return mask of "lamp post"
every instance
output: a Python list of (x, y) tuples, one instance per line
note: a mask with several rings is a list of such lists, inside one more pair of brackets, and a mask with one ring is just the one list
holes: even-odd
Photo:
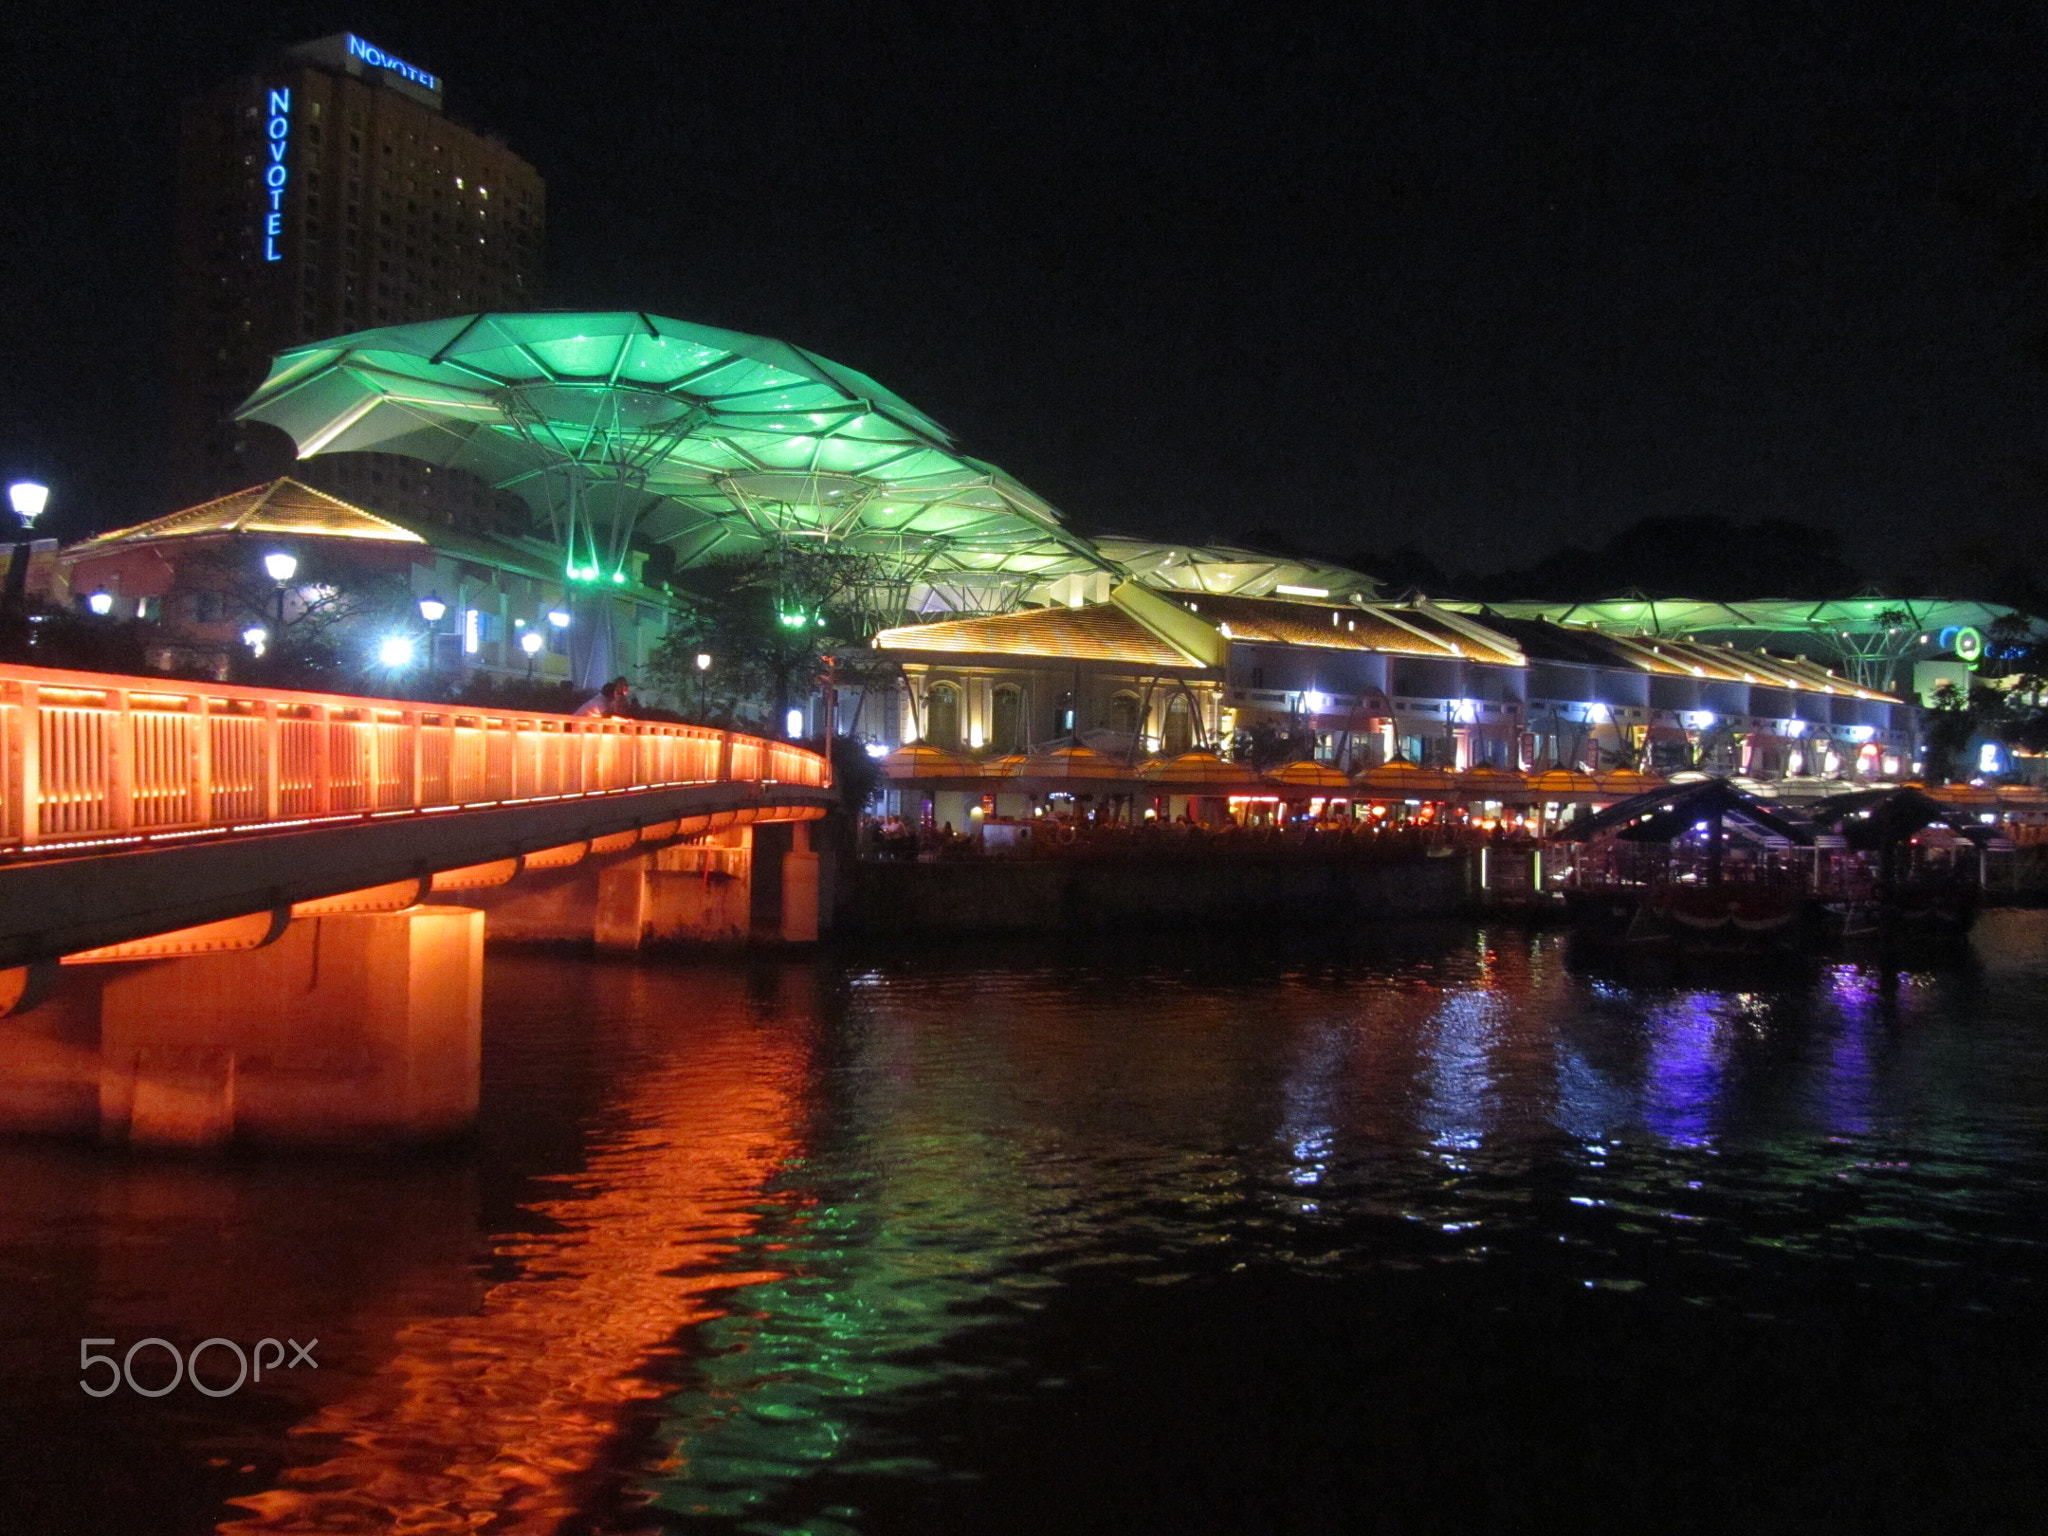
[(695, 658), (695, 666), (698, 674), (699, 696), (699, 709), (700, 717), (706, 714), (708, 707), (708, 673), (713, 661), (712, 656), (706, 653), (698, 653)]
[(447, 604), (434, 592), (418, 600), (418, 608), (427, 630), (428, 669), (430, 677), (436, 672), (438, 643), (438, 626), (447, 611)]
[(87, 599), (87, 606), (90, 612), (98, 617), (105, 617), (110, 614), (114, 600), (112, 595), (104, 590), (95, 590)]
[(31, 560), (33, 522), (47, 506), (49, 488), (39, 482), (22, 480), (8, 484), (8, 501), (18, 526), (6, 579), (4, 599), (0, 599), (0, 605), (12, 623), (21, 626), (21, 633), (8, 635), (9, 647), (20, 652), (18, 659), (25, 659), (27, 647), (26, 625), (21, 622), (25, 616), (28, 569)]
[(297, 569), (298, 561), (294, 555), (283, 551), (274, 551), (263, 556), (263, 566), (276, 587), (274, 636), (281, 645), (283, 636), (286, 589)]
[(545, 642), (542, 634), (537, 629), (529, 629), (521, 635), (519, 643), (527, 658), (527, 678), (529, 682), (533, 679), (536, 659)]

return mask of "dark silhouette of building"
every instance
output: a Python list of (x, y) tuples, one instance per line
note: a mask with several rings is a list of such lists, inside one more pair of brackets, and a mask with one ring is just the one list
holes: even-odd
[[(185, 105), (180, 146), (170, 492), (179, 504), (218, 495), (283, 472), (292, 462), (293, 446), (271, 427), (231, 422), (230, 413), (266, 375), (276, 351), (322, 337), (481, 310), (540, 306), (546, 194), (540, 175), (501, 142), (444, 116), (441, 79), (348, 33), (295, 48)], [(473, 526), (499, 512), (489, 489), (450, 471), (427, 477), (375, 455), (329, 455), (310, 460), (293, 472), (373, 507), (399, 495), (404, 515)]]

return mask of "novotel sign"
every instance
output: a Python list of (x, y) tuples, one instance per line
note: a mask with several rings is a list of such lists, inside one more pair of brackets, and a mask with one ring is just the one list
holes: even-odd
[(282, 234), (283, 202), (289, 177), (288, 152), (291, 122), (291, 91), (289, 87), (269, 89), (262, 190), (265, 204), (263, 224), (263, 250), (265, 262), (274, 262), (282, 259), (279, 243)]
[(348, 56), (372, 67), (389, 71), (430, 91), (439, 92), (442, 85), (437, 77), (408, 63), (353, 34), (345, 34), (345, 46)]

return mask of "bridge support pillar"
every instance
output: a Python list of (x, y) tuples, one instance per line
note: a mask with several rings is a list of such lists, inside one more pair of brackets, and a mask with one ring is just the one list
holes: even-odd
[(647, 930), (651, 903), (650, 874), (655, 859), (651, 853), (622, 860), (603, 869), (598, 877), (592, 936), (598, 950), (628, 952), (640, 949)]
[(345, 1144), (430, 1139), (458, 1133), (472, 1123), (478, 1106), (484, 913), (467, 908), (423, 906), (395, 912), (295, 919), (276, 943), (259, 950), (168, 961), (109, 976), (101, 987), (98, 1114), (101, 1139), (149, 1147), (208, 1147), (236, 1139), (271, 1144)]
[(809, 822), (797, 822), (792, 825), (792, 848), (782, 855), (781, 910), (780, 936), (784, 943), (814, 943), (820, 935), (820, 856), (811, 848)]

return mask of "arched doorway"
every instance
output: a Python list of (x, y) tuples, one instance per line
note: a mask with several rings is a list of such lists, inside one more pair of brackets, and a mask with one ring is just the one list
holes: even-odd
[(1024, 711), (1022, 689), (1011, 685), (1002, 685), (994, 690), (991, 701), (991, 720), (990, 743), (996, 753), (1006, 755), (1023, 750), (1026, 744), (1024, 738)]
[(1162, 731), (1162, 750), (1168, 756), (1176, 756), (1191, 750), (1195, 739), (1194, 717), (1189, 698), (1185, 693), (1176, 693), (1169, 698), (1166, 706)]
[(929, 745), (956, 751), (960, 743), (960, 691), (955, 685), (948, 683), (933, 684), (927, 695), (925, 740)]

